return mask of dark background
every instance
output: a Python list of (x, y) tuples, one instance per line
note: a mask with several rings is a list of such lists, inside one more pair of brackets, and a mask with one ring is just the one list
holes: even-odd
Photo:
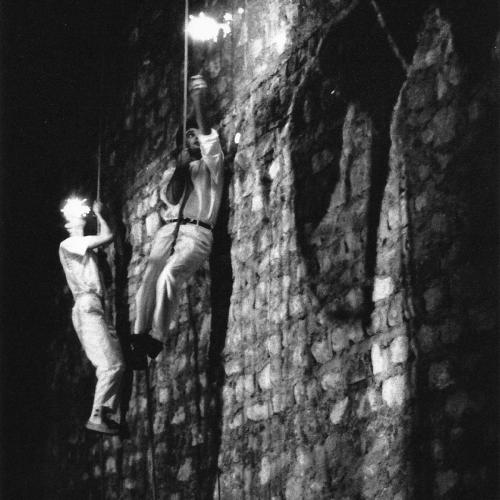
[(2, 136), (0, 185), (1, 193), (0, 233), (1, 265), (1, 436), (2, 442), (0, 488), (1, 498), (37, 498), (37, 490), (43, 483), (39, 473), (48, 422), (47, 348), (54, 337), (54, 325), (61, 324), (57, 317), (70, 311), (59, 311), (57, 297), (61, 295), (64, 282), (58, 259), (58, 244), (65, 235), (59, 211), (62, 202), (73, 190), (92, 198), (96, 191), (96, 158), (100, 117), (118, 102), (120, 77), (128, 41), (130, 22), (140, 3), (136, 0), (114, 2), (110, 0), (21, 1), (3, 2), (0, 15), (2, 39), (0, 84), (2, 92), (1, 121)]

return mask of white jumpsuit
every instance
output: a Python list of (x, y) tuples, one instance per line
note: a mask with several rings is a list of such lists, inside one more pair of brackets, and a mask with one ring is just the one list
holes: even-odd
[[(209, 256), (212, 245), (212, 233), (210, 229), (194, 224), (180, 224), (174, 254), (171, 253), (176, 223), (171, 221), (159, 229), (154, 238), (144, 277), (136, 297), (136, 317), (134, 333), (146, 333), (151, 331), (154, 337), (161, 337), (166, 333), (175, 313), (178, 301), (178, 294), (182, 284), (190, 278)], [(216, 221), (223, 189), (223, 155), (217, 133), (213, 129), (209, 135), (198, 135), (202, 159), (190, 163), (189, 170), (193, 188), (189, 193), (183, 211), (183, 217), (200, 221), (213, 227)], [(167, 212), (173, 219), (178, 217), (179, 205), (172, 205), (162, 196), (167, 206)]]
[(84, 236), (72, 236), (60, 243), (59, 255), (66, 277), (69, 286), (73, 294), (75, 302), (72, 312), (72, 321), (81, 344), (88, 358), (95, 367), (97, 380), (93, 403), (92, 414), (103, 407), (108, 408), (114, 413), (119, 409), (119, 398), (122, 375), (125, 368), (120, 344), (114, 328), (106, 320), (102, 300), (102, 286), (95, 253), (87, 247)]

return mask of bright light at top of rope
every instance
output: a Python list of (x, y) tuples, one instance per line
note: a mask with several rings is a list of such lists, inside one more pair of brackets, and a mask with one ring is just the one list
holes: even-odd
[(282, 31), (278, 31), (273, 38), (273, 42), (278, 52), (283, 52), (287, 44), (287, 36), (286, 32)]
[(196, 41), (206, 41), (210, 40), (217, 41), (218, 36), (220, 31), (222, 31), (224, 37), (231, 32), (230, 23), (232, 19), (232, 14), (224, 14), (224, 23), (219, 23), (214, 19), (206, 15), (201, 11), (198, 16), (190, 15), (187, 29), (189, 36)]
[(65, 204), (61, 211), (67, 220), (74, 218), (82, 218), (86, 216), (90, 211), (90, 207), (86, 203), (86, 199), (81, 199), (73, 197), (68, 199)]

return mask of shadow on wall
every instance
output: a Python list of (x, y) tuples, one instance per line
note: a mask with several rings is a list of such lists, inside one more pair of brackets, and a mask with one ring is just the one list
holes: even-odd
[[(114, 298), (115, 320), (115, 325), (118, 336), (121, 342), (123, 352), (126, 357), (130, 349), (127, 337), (131, 334), (130, 327), (128, 287), (128, 270), (132, 255), (132, 248), (126, 236), (126, 229), (120, 215), (120, 204), (117, 206), (113, 207), (115, 230), (115, 258), (114, 262), (115, 270), (115, 291)], [(126, 421), (126, 417), (129, 407), (130, 399), (132, 391), (133, 373), (131, 370), (126, 370), (123, 377), (121, 400), (121, 417), (122, 421)], [(120, 459), (117, 463), (121, 463)]]
[(217, 487), (218, 467), (218, 459), (221, 441), (222, 427), (222, 392), (224, 385), (225, 374), (222, 355), (225, 344), (233, 279), (230, 250), (231, 250), (231, 240), (228, 230), (229, 213), (228, 190), (232, 168), (233, 156), (226, 158), (224, 190), (217, 223), (214, 229), (214, 242), (210, 260), (211, 282), (211, 307), (212, 311), (210, 344), (208, 353), (207, 374), (207, 388), (208, 392), (205, 402), (204, 414), (207, 418), (206, 427), (210, 432), (207, 438), (207, 447), (209, 452), (206, 458), (207, 462), (207, 473), (203, 480), (203, 489), (206, 493), (204, 498), (211, 499)]
[[(324, 39), (315, 64), (298, 92), (291, 124), (292, 161), (295, 174), (295, 205), (299, 244), (306, 261), (313, 291), (328, 288), (332, 272), (337, 264), (334, 254), (329, 267), (319, 262), (320, 247), (331, 245), (335, 234), (344, 228), (331, 227), (322, 233), (320, 240), (314, 238), (314, 233), (331, 208), (332, 195), (341, 179), (339, 164), (344, 146), (342, 134), (348, 107), (354, 104), (372, 123), (370, 159), (367, 166), (370, 171), (365, 173), (368, 178), (367, 209), (359, 231), (363, 232), (364, 271), (357, 279), (364, 292), (363, 305), (357, 310), (348, 310), (340, 306), (335, 313), (340, 319), (350, 316), (368, 322), (373, 307), (371, 299), (376, 256), (376, 243), (382, 198), (387, 179), (390, 142), (389, 132), (391, 116), (404, 76), (403, 68), (391, 49), (386, 36), (379, 26), (374, 12), (368, 4), (362, 4), (341, 25), (333, 27)], [(344, 194), (344, 210), (349, 210), (353, 191), (360, 191), (360, 186), (352, 185), (357, 178), (351, 175), (353, 159), (347, 156), (344, 184), (341, 188)], [(320, 301), (331, 300), (329, 294), (323, 291), (319, 297)]]

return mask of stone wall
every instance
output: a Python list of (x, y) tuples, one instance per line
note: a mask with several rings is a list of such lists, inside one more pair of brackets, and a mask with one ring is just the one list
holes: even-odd
[[(493, 490), (496, 406), (494, 402), (496, 372), (494, 355), (496, 277), (494, 264), (496, 220), (494, 160), (496, 156), (491, 77), (473, 78), (457, 47), (449, 16), (433, 7), (420, 18), (419, 33), (408, 33), (404, 45), (413, 59), (405, 72), (368, 2), (260, 1), (248, 2), (213, 2), (214, 12), (234, 12), (232, 35), (191, 52), (193, 64), (201, 64), (209, 82), (211, 107), (226, 155), (226, 192), (217, 227), (212, 258), (185, 287), (175, 330), (165, 340), (166, 348), (150, 368), (155, 434), (155, 459), (160, 498), (387, 499), (422, 498), (487, 498)], [(173, 172), (174, 137), (180, 118), (180, 33), (163, 27), (180, 25), (183, 11), (151, 2), (142, 12), (131, 38), (131, 82), (124, 92), (124, 113), (108, 127), (106, 188), (117, 218), (119, 237), (107, 256), (113, 267), (112, 295), (119, 333), (124, 336), (135, 316), (134, 301), (154, 233), (162, 225), (159, 192)], [(137, 373), (129, 378), (128, 417), (131, 439), (106, 439), (101, 465), (98, 444), (78, 433), (51, 437), (53, 457), (76, 450), (65, 466), (73, 472), (59, 492), (106, 490), (106, 498), (147, 498), (151, 493), (147, 433), (146, 374)]]

